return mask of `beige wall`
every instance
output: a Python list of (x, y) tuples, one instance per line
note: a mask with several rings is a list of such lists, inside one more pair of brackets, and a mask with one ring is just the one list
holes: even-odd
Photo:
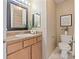
[(57, 26), (57, 39), (59, 42), (59, 38), (60, 34), (64, 34), (64, 31), (60, 30), (63, 28), (61, 27), (60, 26), (60, 16), (63, 15), (72, 14), (72, 26), (70, 28), (69, 26), (68, 33), (69, 34), (73, 35), (74, 33), (74, 0), (65, 0), (64, 2), (56, 5), (56, 16), (57, 24), (56, 22)]
[(54, 0), (47, 0), (47, 33), (48, 37), (47, 42), (48, 51), (48, 55), (49, 57), (55, 48), (56, 46), (56, 18), (55, 20), (56, 16), (55, 13), (56, 15), (55, 11), (56, 13), (55, 4)]

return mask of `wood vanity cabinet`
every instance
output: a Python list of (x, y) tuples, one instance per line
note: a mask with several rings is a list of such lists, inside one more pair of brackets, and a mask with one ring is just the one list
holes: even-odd
[(30, 47), (26, 47), (28, 48), (25, 48), (12, 54), (8, 55), (8, 59), (31, 59), (30, 55), (31, 51), (30, 52)]
[(22, 49), (22, 42), (18, 42), (7, 46), (8, 55), (9, 54), (15, 52), (21, 49)]
[(42, 59), (42, 42), (41, 41), (37, 43), (33, 45), (32, 46), (32, 59)]
[(40, 37), (36, 37), (34, 38), (28, 39), (15, 43), (11, 44), (7, 46), (7, 59), (42, 59), (42, 44), (41, 35)]

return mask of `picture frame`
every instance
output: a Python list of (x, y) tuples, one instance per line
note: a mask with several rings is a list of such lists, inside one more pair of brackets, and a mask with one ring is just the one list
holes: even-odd
[(72, 14), (67, 14), (69, 15), (64, 15), (60, 16), (60, 26), (63, 27), (67, 27), (72, 26)]

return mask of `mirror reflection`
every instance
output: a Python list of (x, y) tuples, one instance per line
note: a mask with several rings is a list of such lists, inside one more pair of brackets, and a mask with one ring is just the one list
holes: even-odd
[(11, 28), (18, 28), (16, 27), (21, 28), (27, 27), (26, 26), (26, 9), (20, 7), (13, 4), (11, 4)]
[[(23, 1), (19, 0), (8, 0), (8, 1), (7, 8), (8, 6), (7, 11), (7, 30), (26, 30), (34, 28), (40, 28), (41, 26), (41, 19), (40, 10), (39, 12), (38, 8), (35, 7), (34, 9), (34, 3), (35, 5), (34, 0), (33, 1), (29, 0), (21, 0)], [(37, 6), (36, 4), (35, 6)], [(24, 3), (24, 1), (25, 1), (25, 2)]]
[(41, 26), (41, 15), (37, 13), (36, 13), (34, 14), (33, 15), (33, 27), (40, 28)]

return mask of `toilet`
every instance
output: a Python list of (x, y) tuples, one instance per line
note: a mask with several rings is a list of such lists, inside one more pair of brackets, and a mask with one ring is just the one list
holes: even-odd
[(70, 43), (71, 45), (72, 41), (72, 36), (70, 35), (62, 35), (60, 36), (61, 42), (59, 42), (59, 48), (61, 52), (61, 59), (68, 59), (68, 53), (71, 49)]

